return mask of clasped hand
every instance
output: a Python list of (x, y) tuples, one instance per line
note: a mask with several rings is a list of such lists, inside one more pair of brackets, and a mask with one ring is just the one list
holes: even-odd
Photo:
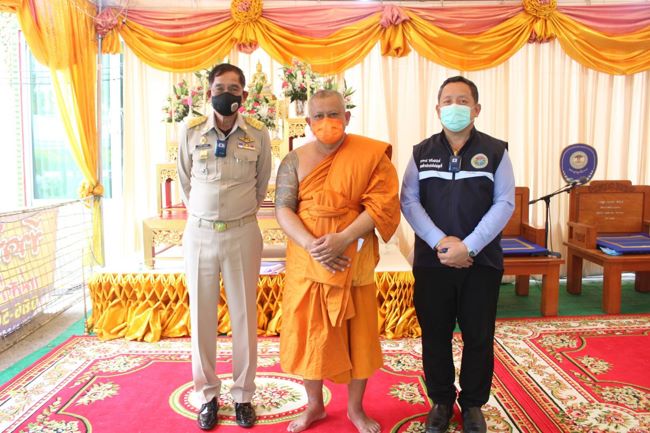
[(342, 271), (350, 266), (351, 259), (343, 254), (350, 242), (342, 233), (332, 233), (320, 237), (314, 240), (306, 248), (314, 260), (318, 262), (331, 272)]
[(467, 247), (458, 237), (452, 236), (447, 236), (440, 241), (437, 247), (438, 252), (437, 255), (441, 264), (451, 267), (458, 268), (466, 268), (471, 266), (474, 260), (469, 255)]

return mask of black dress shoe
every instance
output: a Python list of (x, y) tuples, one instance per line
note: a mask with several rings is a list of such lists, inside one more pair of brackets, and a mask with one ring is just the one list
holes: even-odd
[(446, 432), (453, 414), (453, 406), (444, 404), (434, 404), (427, 417), (426, 426), (426, 433), (442, 433)]
[(480, 407), (470, 407), (462, 411), (463, 423), (463, 433), (487, 433), (487, 428), (485, 419)]
[(235, 403), (236, 422), (240, 427), (249, 428), (253, 426), (255, 422), (256, 418), (255, 410), (251, 403), (247, 402), (248, 403)]
[(216, 397), (215, 397), (207, 403), (203, 404), (198, 414), (197, 421), (200, 429), (205, 430), (210, 430), (214, 428), (217, 423), (218, 405)]

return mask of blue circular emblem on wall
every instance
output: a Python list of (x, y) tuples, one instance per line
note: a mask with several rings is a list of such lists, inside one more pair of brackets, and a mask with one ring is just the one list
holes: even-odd
[(597, 167), (597, 154), (594, 148), (586, 144), (577, 143), (567, 146), (562, 152), (560, 159), (560, 169), (564, 180), (568, 183), (575, 181), (580, 181), (580, 183), (587, 183), (593, 176)]

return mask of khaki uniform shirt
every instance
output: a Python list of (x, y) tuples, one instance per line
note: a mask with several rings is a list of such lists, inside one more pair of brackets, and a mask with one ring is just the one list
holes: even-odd
[[(227, 137), (216, 127), (214, 115), (212, 111), (208, 117), (190, 120), (180, 128), (177, 164), (183, 202), (191, 215), (208, 220), (231, 221), (255, 214), (265, 198), (272, 164), (269, 132), (262, 123), (254, 119), (246, 119), (239, 113), (233, 128)], [(226, 157), (215, 157), (217, 138), (222, 140), (227, 138)]]

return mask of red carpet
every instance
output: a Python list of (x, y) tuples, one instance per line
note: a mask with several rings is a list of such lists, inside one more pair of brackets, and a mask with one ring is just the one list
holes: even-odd
[[(650, 316), (606, 316), (595, 318), (578, 318), (499, 321), (497, 328), (496, 371), (492, 397), (484, 408), (490, 432), (585, 432), (650, 432)], [(191, 394), (189, 339), (166, 340), (156, 343), (142, 343), (119, 340), (101, 342), (93, 337), (73, 337), (0, 389), (0, 432), (196, 432), (195, 413), (197, 408)], [(385, 365), (368, 383), (366, 411), (381, 423), (384, 432), (423, 433), (423, 422), (430, 407), (420, 376), (420, 340), (387, 340), (383, 342)], [(277, 339), (260, 339), (256, 400), (258, 423), (251, 431), (266, 432), (285, 432), (288, 421), (304, 410), (305, 399), (299, 378), (279, 373)], [(326, 383), (327, 418), (313, 425), (312, 432), (355, 432), (345, 412), (345, 387)], [(219, 432), (243, 432), (233, 421), (233, 406), (228, 393), (230, 339), (219, 339), (219, 371), (224, 373), (224, 391), (221, 395)], [(461, 432), (457, 413), (449, 432)], [(460, 339), (457, 335), (455, 347), (460, 354)]]
[(637, 316), (613, 316), (521, 321), (500, 321), (497, 328), (495, 375), (493, 394), (522, 432), (633, 433), (650, 432), (650, 321), (650, 315)]

